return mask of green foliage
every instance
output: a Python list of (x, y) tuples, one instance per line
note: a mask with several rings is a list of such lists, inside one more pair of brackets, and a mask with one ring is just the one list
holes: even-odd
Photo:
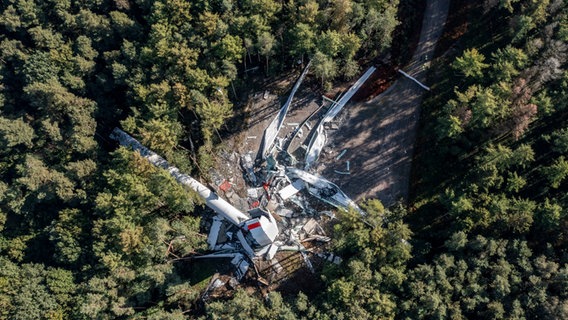
[(514, 43), (517, 43), (525, 39), (529, 32), (535, 28), (536, 24), (531, 16), (523, 15), (518, 15), (514, 21), (515, 28), (511, 30), (514, 35), (513, 40)]
[[(548, 280), (563, 278), (567, 240), (562, 228), (566, 223), (566, 205), (564, 129), (567, 125), (564, 110), (566, 95), (564, 75), (567, 61), (553, 43), (561, 42), (556, 28), (564, 18), (566, 5), (551, 1), (534, 2), (519, 0), (515, 1), (485, 1), (482, 8), (473, 8), (469, 20), (472, 24), (460, 42), (471, 48), (440, 58), (437, 93), (426, 102), (418, 156), (417, 170), (433, 174), (418, 174), (415, 178), (416, 210), (409, 219), (418, 253), (404, 283), (404, 293), (400, 296), (399, 317), (411, 319), (428, 318), (489, 318), (494, 319), (559, 318), (565, 317), (566, 295)], [(557, 61), (558, 74), (554, 75), (541, 63)], [(437, 135), (430, 137), (433, 130)]]
[(42, 265), (34, 264), (28, 264), (18, 265), (13, 263), (2, 257), (0, 260), (0, 283), (2, 283), (0, 290), (0, 304), (2, 307), (0, 313), (0, 317), (12, 319), (28, 319), (63, 318), (71, 314), (75, 305), (77, 288), (71, 272), (63, 269), (45, 269)]
[(562, 182), (568, 175), (568, 161), (565, 160), (564, 156), (561, 156), (555, 160), (551, 165), (543, 168), (542, 170), (544, 175), (549, 182), (552, 188), (558, 188)]
[(6, 151), (15, 146), (23, 145), (29, 148), (33, 146), (34, 130), (30, 125), (26, 123), (21, 119), (11, 120), (3, 118), (0, 118), (0, 131), (2, 134), (1, 142)]
[(457, 58), (452, 65), (455, 70), (461, 73), (466, 77), (480, 78), (483, 74), (483, 70), (489, 66), (488, 64), (484, 63), (485, 59), (485, 56), (479, 52), (476, 48), (472, 48), (464, 51), (462, 56)]
[(431, 264), (421, 265), (410, 272), (408, 286), (405, 290), (405, 299), (401, 307), (404, 316), (412, 318), (444, 318), (448, 317), (471, 318), (481, 317), (502, 318), (523, 315), (530, 317), (536, 316), (557, 317), (564, 313), (549, 305), (562, 293), (550, 282), (544, 279), (560, 279), (565, 271), (559, 269), (557, 264), (542, 255), (533, 255), (526, 242), (517, 240), (511, 241), (500, 239), (488, 239), (480, 236), (464, 241), (463, 235), (454, 235), (461, 238), (459, 247), (452, 245), (454, 255), (444, 254), (437, 257)]
[(81, 237), (82, 231), (81, 227), (85, 225), (86, 221), (79, 221), (83, 218), (80, 211), (76, 209), (65, 209), (60, 212), (59, 219), (53, 221), (50, 227), (49, 233), (50, 235), (49, 240), (54, 242), (55, 252), (55, 261), (62, 264), (74, 264), (78, 262), (82, 252), (82, 245), (80, 237)]
[(558, 153), (564, 154), (568, 153), (568, 128), (564, 128), (566, 129), (561, 129), (553, 132), (551, 136), (552, 144), (552, 150)]
[(333, 318), (347, 318), (355, 315), (362, 318), (376, 317), (385, 318), (394, 318), (396, 311), (396, 295), (399, 287), (405, 280), (406, 263), (411, 257), (411, 244), (406, 240), (410, 239), (411, 233), (407, 226), (402, 221), (405, 215), (404, 209), (396, 207), (394, 211), (386, 210), (378, 200), (369, 200), (362, 207), (366, 213), (365, 217), (361, 217), (359, 213), (353, 210), (341, 214), (341, 220), (334, 228), (333, 240), (336, 251), (345, 259), (340, 269), (336, 270), (337, 274), (328, 276), (328, 284), (325, 298), (330, 304), (329, 308)]
[[(318, 51), (329, 57), (335, 57), (339, 52), (342, 46), (342, 42), (341, 35), (338, 31), (328, 30), (320, 35), (317, 45)], [(313, 60), (317, 61), (318, 54), (316, 53)]]
[(523, 68), (527, 65), (528, 61), (528, 56), (523, 50), (509, 46), (508, 46), (503, 49), (496, 49), (498, 50), (491, 55), (494, 61), (491, 65), (494, 70), (494, 75), (495, 79), (500, 80), (505, 80), (510, 81), (514, 77), (518, 75)]
[(345, 79), (350, 80), (354, 78), (359, 74), (360, 70), (360, 68), (358, 64), (355, 60), (350, 59), (346, 61), (345, 62), (340, 70), (342, 74)]
[(281, 295), (275, 291), (268, 294), (266, 304), (261, 300), (248, 294), (243, 290), (237, 290), (234, 296), (229, 302), (225, 303), (220, 301), (211, 303), (206, 305), (207, 313), (207, 319), (277, 319), (288, 320), (297, 319), (292, 310), (289, 304), (282, 300)]
[(126, 305), (126, 298), (119, 296), (119, 288), (117, 283), (115, 280), (108, 278), (103, 278), (93, 277), (85, 284), (84, 293), (78, 307), (78, 314), (83, 317), (92, 318), (109, 319), (121, 316), (132, 315), (135, 311)]
[[(109, 153), (108, 131), (119, 125), (184, 170), (205, 173), (214, 165), (217, 146), (226, 128), (224, 123), (244, 106), (229, 99), (229, 85), (242, 83), (243, 70), (259, 66), (269, 75), (279, 75), (297, 61), (311, 59), (313, 74), (326, 89), (339, 76), (350, 80), (360, 72), (359, 63), (388, 56), (398, 22), (399, 1), (309, 0), (184, 1), (180, 0), (134, 1), (6, 0), (0, 10), (0, 227), (0, 319), (179, 319), (198, 316), (200, 289), (184, 277), (188, 265), (171, 259), (204, 251), (207, 247), (201, 228), (198, 197), (124, 147)], [(368, 213), (344, 212), (333, 229), (333, 250), (343, 258), (341, 266), (325, 266), (320, 293), (282, 295), (273, 291), (264, 298), (238, 289), (231, 300), (208, 302), (205, 317), (216, 319), (492, 318), (568, 318), (566, 252), (568, 241), (567, 163), (568, 137), (565, 113), (568, 99), (568, 81), (566, 69), (567, 7), (563, 1), (489, 0), (471, 6), (466, 32), (451, 52), (442, 55), (430, 82), (437, 83), (422, 110), (423, 131), (418, 148), (427, 148), (427, 159), (418, 151), (411, 193), (416, 197), (407, 208), (385, 208), (374, 199), (361, 206)], [(191, 139), (192, 152), (179, 146)], [(189, 165), (194, 148), (198, 163)], [(470, 48), (459, 53), (462, 44)]]
[(294, 55), (298, 55), (302, 56), (306, 54), (310, 54), (315, 46), (315, 33), (313, 29), (309, 24), (303, 23), (299, 23), (294, 26), (294, 28), (290, 31), (294, 46), (291, 52)]
[(317, 51), (314, 56), (312, 60), (313, 67), (314, 73), (317, 77), (321, 78), (322, 83), (322, 87), (325, 81), (331, 80), (336, 76), (337, 72), (337, 66), (335, 62), (331, 58), (327, 56), (323, 53), (319, 51)]
[[(104, 175), (107, 180), (109, 189), (98, 194), (96, 201), (97, 209), (105, 217), (94, 222), (95, 252), (101, 263), (111, 270), (124, 266), (131, 268), (138, 266), (142, 267), (166, 259), (165, 253), (170, 242), (178, 236), (186, 237), (177, 248), (185, 246), (184, 253), (204, 248), (204, 239), (198, 235), (198, 220), (182, 217), (193, 211), (195, 203), (201, 202), (197, 195), (178, 184), (170, 175), (155, 168), (140, 156), (121, 148), (115, 153), (114, 169), (107, 170)], [(167, 222), (160, 217), (170, 218)]]
[(217, 130), (221, 127), (225, 120), (231, 116), (232, 106), (231, 104), (225, 101), (206, 101), (206, 102), (199, 104), (196, 109), (197, 114), (203, 119), (204, 125), (202, 131), (205, 139), (210, 141)]
[(397, 11), (399, 1), (392, 1), (383, 5), (378, 5), (378, 2), (371, 2), (365, 3), (367, 15), (361, 20), (361, 27), (360, 36), (363, 41), (365, 49), (370, 50), (374, 49), (380, 52), (390, 47), (392, 40), (392, 36), (395, 29), (400, 23), (397, 19)]

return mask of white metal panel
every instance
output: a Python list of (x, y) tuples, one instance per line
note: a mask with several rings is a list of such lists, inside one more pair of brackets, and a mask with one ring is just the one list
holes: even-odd
[[(288, 167), (287, 170), (291, 177), (301, 179), (308, 184), (307, 189), (310, 193), (321, 200), (340, 208), (346, 209), (351, 207), (359, 212), (360, 214), (365, 215), (365, 212), (353, 201), (335, 184), (326, 179), (317, 176), (297, 168)], [(334, 190), (334, 194), (330, 196), (322, 196), (319, 191), (326, 189)]]
[(241, 230), (240, 229), (237, 233), (237, 238), (238, 238), (240, 243), (247, 254), (251, 257), (252, 257), (255, 255), (254, 251), (250, 246), (246, 240)]
[(305, 169), (309, 169), (318, 158), (326, 142), (325, 130), (323, 128), (324, 124), (333, 120), (337, 114), (341, 111), (344, 106), (352, 97), (362, 85), (371, 75), (377, 68), (371, 67), (350, 87), (350, 88), (340, 99), (339, 101), (330, 108), (318, 124), (315, 134), (312, 136), (306, 152), (305, 161)]
[[(316, 162), (325, 144), (327, 139), (325, 131), (322, 125), (318, 125), (315, 133), (309, 143), (305, 158), (305, 169), (309, 169), (312, 164)], [(322, 124), (322, 122), (319, 123)]]
[(270, 220), (263, 216), (249, 220), (244, 224), (244, 228), (250, 232), (252, 236), (259, 245), (263, 246), (268, 245), (272, 243), (276, 237), (278, 233), (276, 226)]
[(298, 179), (294, 181), (289, 185), (278, 191), (279, 196), (284, 200), (285, 200), (296, 194), (305, 187), (305, 186), (304, 182), (300, 179)]
[(260, 152), (263, 159), (266, 158), (272, 149), (275, 139), (284, 122), (286, 116), (294, 96), (296, 92), (308, 71), (311, 64), (311, 61), (310, 61), (297, 81), (292, 90), (285, 104), (281, 108), (279, 112), (269, 125), (265, 130), (261, 147)]
[(217, 243), (218, 238), (222, 223), (221, 218), (217, 217), (214, 217), (213, 220), (212, 224), (208, 237), (207, 241), (211, 250), (215, 249), (215, 247)]
[(157, 154), (145, 147), (135, 139), (123, 131), (116, 127), (111, 135), (111, 138), (117, 140), (121, 145), (130, 147), (134, 150), (139, 151), (141, 155), (154, 165), (167, 170), (178, 182), (191, 188), (196, 191), (199, 195), (205, 199), (206, 205), (212, 209), (217, 213), (232, 223), (237, 225), (250, 218), (218, 196), (208, 188), (188, 175), (181, 173), (177, 167), (170, 166), (168, 162)]

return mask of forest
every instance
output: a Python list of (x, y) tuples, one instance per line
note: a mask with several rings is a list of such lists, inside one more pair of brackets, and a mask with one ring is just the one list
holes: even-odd
[(206, 173), (214, 164), (224, 134), (234, 131), (244, 105), (241, 97), (251, 91), (251, 82), (286, 76), (312, 60), (311, 80), (321, 93), (357, 76), (365, 67), (389, 57), (393, 64), (404, 64), (410, 41), (421, 26), (421, 0), (0, 0), (0, 319), (529, 319), (568, 319), (568, 4), (561, 0), (452, 0), (445, 38), (439, 44), (429, 78), (432, 89), (423, 103), (412, 171), (411, 198), (388, 209), (372, 198), (361, 205), (368, 214), (364, 222), (356, 212), (340, 212), (341, 220), (334, 228), (333, 249), (344, 260), (340, 266), (326, 266), (310, 292), (261, 294), (239, 289), (232, 298), (201, 303), (203, 284), (192, 282), (188, 263), (174, 261), (170, 248), (177, 258), (207, 251), (206, 233), (203, 229), (203, 200), (126, 148), (119, 147), (107, 136), (118, 125), (185, 172), (207, 179)]

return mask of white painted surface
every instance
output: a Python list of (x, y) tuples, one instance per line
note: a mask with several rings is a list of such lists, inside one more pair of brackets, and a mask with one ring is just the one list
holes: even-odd
[(363, 84), (377, 68), (371, 67), (350, 87), (350, 88), (339, 100), (339, 101), (330, 108), (319, 123), (315, 133), (309, 143), (305, 158), (305, 170), (309, 169), (318, 158), (326, 142), (327, 138), (323, 127), (325, 123), (332, 121), (335, 117)]
[(274, 141), (277, 136), (279, 131), (283, 125), (285, 119), (294, 96), (296, 92), (308, 71), (311, 64), (311, 61), (310, 61), (297, 81), (292, 90), (285, 104), (281, 108), (279, 112), (266, 129), (265, 128), (263, 139), (261, 146), (260, 153), (264, 160), (272, 150), (274, 145)]
[(292, 196), (296, 194), (304, 188), (305, 186), (304, 182), (299, 179), (294, 181), (289, 185), (280, 190), (278, 193), (282, 199), (282, 200), (286, 200)]
[(177, 167), (170, 166), (168, 162), (157, 154), (145, 147), (135, 139), (120, 129), (114, 128), (111, 138), (118, 141), (122, 146), (131, 147), (134, 151), (139, 151), (141, 156), (145, 158), (155, 166), (166, 170), (180, 183), (196, 191), (199, 195), (205, 199), (206, 205), (212, 209), (218, 214), (235, 225), (239, 225), (240, 223), (249, 219), (249, 217), (218, 196), (208, 188), (188, 175), (181, 173)]

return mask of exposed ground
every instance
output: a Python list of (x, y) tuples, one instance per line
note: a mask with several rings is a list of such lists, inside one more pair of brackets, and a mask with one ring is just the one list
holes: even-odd
[[(380, 65), (374, 75), (337, 117), (339, 128), (335, 130), (328, 130), (328, 143), (315, 168), (322, 176), (335, 183), (349, 196), (356, 200), (367, 198), (378, 198), (388, 207), (400, 199), (407, 199), (410, 179), (410, 171), (422, 98), (427, 92), (412, 81), (394, 72), (392, 66)], [(218, 188), (226, 179), (233, 185), (228, 191), (219, 193), (244, 212), (252, 203), (246, 200), (247, 189), (239, 163), (239, 156), (249, 153), (256, 159), (264, 130), (280, 109), (301, 71), (297, 70), (297, 75), (273, 83), (266, 91), (260, 91), (249, 97), (245, 115), (245, 128), (225, 141), (226, 151), (221, 153), (219, 164), (212, 174), (213, 182)], [(435, 53), (435, 45), (443, 31), (450, 0), (428, 0), (416, 52), (403, 70), (427, 85), (428, 66)], [(313, 274), (309, 273), (297, 254), (279, 253), (279, 264), (262, 266), (259, 271), (262, 277), (272, 284), (269, 290), (275, 290), (277, 285), (281, 291), (309, 290), (304, 285), (319, 283)], [(296, 94), (278, 138), (288, 137), (295, 128), (322, 105), (330, 104), (317, 93), (317, 85), (313, 78), (307, 77)], [(301, 160), (300, 141), (305, 141), (309, 134), (308, 126), (304, 126), (302, 135), (291, 142), (289, 151), (300, 150), (298, 159)], [(326, 95), (333, 100), (340, 91), (347, 90), (351, 83), (345, 83)], [(336, 171), (347, 171), (346, 161), (350, 163), (350, 175), (336, 173)], [(335, 159), (344, 149), (348, 149), (340, 160)], [(317, 122), (311, 119), (309, 128), (314, 128)], [(287, 272), (274, 272), (276, 267)]]
[[(252, 96), (249, 100), (249, 110), (246, 117), (247, 125), (247, 129), (242, 136), (243, 142), (237, 146), (238, 152), (243, 153), (252, 152), (255, 158), (262, 141), (264, 131), (276, 115), (287, 98), (290, 90), (301, 73), (298, 72), (291, 82), (287, 82), (288, 90), (279, 98), (270, 93), (266, 97), (262, 93)], [(278, 137), (284, 137), (295, 129), (294, 128), (320, 106), (322, 97), (314, 93), (316, 91), (311, 88), (308, 80), (304, 80), (293, 100), (283, 126), (280, 131)]]
[[(321, 156), (316, 169), (322, 176), (335, 183), (348, 195), (358, 201), (365, 198), (379, 198), (387, 207), (402, 199), (407, 199), (409, 186), (410, 172), (421, 102), (427, 92), (412, 81), (398, 74), (393, 77), (397, 78), (388, 89), (380, 94), (393, 78), (392, 69), (379, 66), (368, 86), (361, 88), (361, 94), (355, 96), (339, 115), (340, 129), (328, 132), (328, 144)], [(298, 69), (297, 76), (274, 86), (271, 92), (260, 92), (249, 98), (246, 119), (246, 129), (234, 136), (229, 147), (242, 155), (250, 151), (255, 158), (262, 139), (263, 132), (280, 108), (301, 71)], [(415, 53), (403, 70), (427, 85), (428, 68), (435, 53), (436, 42), (442, 34), (449, 7), (450, 0), (430, 0), (426, 4), (420, 37)], [(292, 104), (279, 137), (284, 137), (325, 101), (310, 87), (313, 82), (308, 77), (300, 87)], [(346, 161), (350, 162), (350, 175), (339, 174), (335, 171), (346, 171)], [(327, 95), (333, 97), (339, 90), (348, 88), (348, 83)], [(344, 148), (348, 150), (340, 160), (335, 160)], [(356, 102), (364, 96), (372, 100)], [(303, 138), (307, 138), (308, 132), (303, 132)], [(315, 128), (315, 121), (310, 121), (311, 125)]]
[[(333, 148), (329, 148), (327, 157), (333, 161), (323, 161), (324, 165), (320, 169), (321, 174), (338, 185), (344, 192), (358, 200), (365, 198), (378, 198), (387, 206), (394, 204), (398, 199), (407, 199), (411, 164), (418, 120), (420, 115), (420, 105), (426, 91), (410, 80), (401, 76), (392, 85), (388, 90), (369, 101), (361, 103), (349, 103), (344, 110), (346, 116), (341, 128), (331, 136)], [(450, 0), (430, 0), (427, 4), (419, 43), (411, 61), (403, 70), (427, 85), (428, 68), (434, 53), (436, 42), (443, 32)], [(346, 161), (350, 161), (350, 175), (339, 175), (334, 170), (345, 171)], [(344, 149), (349, 149), (338, 162), (332, 158)]]

